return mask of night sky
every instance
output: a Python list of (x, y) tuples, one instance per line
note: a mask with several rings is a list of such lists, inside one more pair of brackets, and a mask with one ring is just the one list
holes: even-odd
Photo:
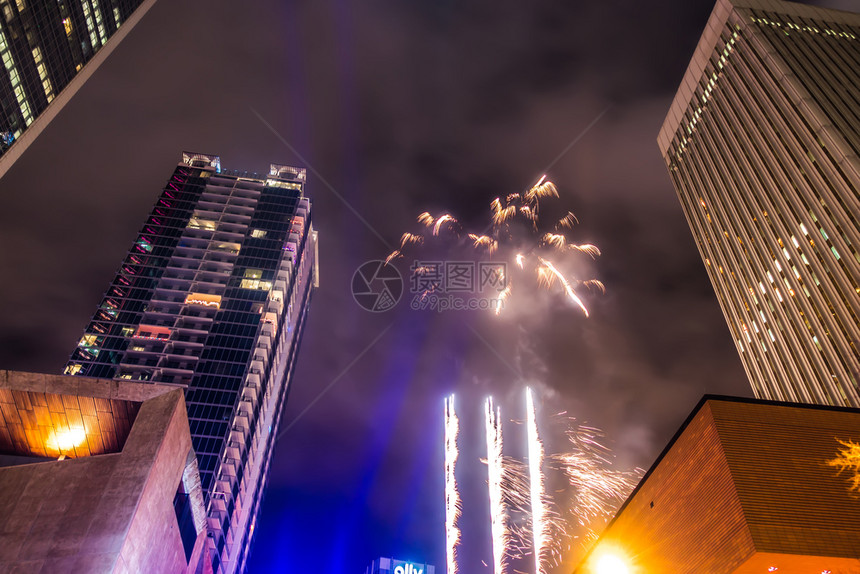
[[(554, 1), (257, 1), (160, 1), (0, 183), (0, 277), (0, 369), (59, 373), (183, 150), (219, 154), (223, 168), (265, 172), (270, 162), (308, 166), (314, 224), (320, 239), (320, 288), (315, 292), (257, 535), (250, 571), (360, 573), (375, 556), (395, 556), (445, 567), (441, 400), (454, 391), (463, 422), (460, 478), (464, 503), (461, 572), (489, 572), (490, 553), (481, 448), (484, 396), (494, 394), (506, 420), (524, 418), (522, 392), (526, 383), (535, 387), (547, 429), (558, 411), (604, 429), (621, 468), (648, 467), (704, 393), (752, 396), (744, 373), (656, 145), (657, 134), (713, 5), (710, 0), (564, 2)], [(407, 296), (390, 312), (375, 314), (360, 309), (350, 294), (351, 275), (362, 262), (384, 258), (421, 212), (449, 210), (470, 228), (483, 229), (493, 197), (526, 189), (544, 173), (560, 187), (559, 207), (572, 210), (581, 221), (570, 237), (599, 245), (604, 254), (585, 269), (606, 283), (607, 293), (586, 295), (590, 319), (556, 293), (518, 299), (509, 313), (412, 311)], [(522, 455), (523, 427), (509, 421), (504, 428), (511, 454)], [(828, 6), (858, 9), (855, 0), (832, 0)], [(547, 430), (549, 451), (565, 447)]]

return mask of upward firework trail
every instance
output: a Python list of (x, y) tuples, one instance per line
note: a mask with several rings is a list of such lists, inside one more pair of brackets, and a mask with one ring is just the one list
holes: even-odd
[(457, 574), (456, 550), (460, 537), (460, 532), (457, 524), (461, 509), (461, 505), (455, 477), (456, 462), (459, 455), (457, 444), (459, 425), (457, 416), (454, 407), (454, 395), (445, 398), (445, 480), (447, 568), (448, 574)]
[[(569, 241), (566, 234), (578, 221), (570, 211), (554, 223), (549, 230), (541, 230), (540, 210), (543, 200), (559, 197), (556, 186), (544, 176), (526, 192), (497, 197), (490, 203), (490, 222), (487, 234), (463, 233), (460, 223), (449, 212), (435, 217), (426, 211), (417, 218), (428, 235), (406, 233), (402, 236), (400, 247), (387, 256), (386, 263), (392, 262), (414, 247), (426, 246), (430, 240), (461, 240), (478, 253), (486, 257), (496, 254), (507, 263), (507, 269), (532, 273), (540, 287), (552, 289), (555, 284), (560, 284), (565, 295), (588, 316), (588, 311), (576, 290), (581, 287), (604, 291), (603, 283), (595, 279), (580, 279), (565, 276), (559, 269), (559, 260), (573, 253), (582, 253), (593, 259), (600, 255), (600, 250), (592, 244), (576, 244)], [(513, 278), (507, 271), (500, 271), (496, 282), (500, 289), (495, 310), (497, 315), (501, 312), (504, 302), (512, 293)], [(422, 273), (420, 266), (417, 273)]]
[[(560, 564), (565, 551), (584, 553), (588, 551), (605, 523), (632, 490), (642, 474), (642, 470), (624, 471), (611, 468), (611, 450), (602, 444), (603, 434), (599, 429), (577, 423), (574, 418), (556, 419), (567, 422), (568, 453), (547, 454), (540, 438), (533, 392), (526, 388), (526, 407), (527, 461), (503, 456), (501, 411), (490, 396), (484, 404), (488, 475), (488, 487), (493, 558), (493, 574), (503, 574), (517, 562), (533, 555), (534, 574), (545, 574), (546, 570)], [(457, 457), (458, 421), (452, 396), (445, 399), (446, 524), (448, 571), (457, 574), (456, 556), (460, 538), (458, 523), (461, 505), (454, 474)], [(860, 449), (860, 445), (842, 443), (850, 447), (841, 453), (845, 460), (829, 461), (835, 466), (854, 468), (859, 457), (850, 449)], [(549, 477), (564, 478), (570, 486), (548, 493), (544, 483)], [(580, 539), (576, 550), (572, 544), (574, 539)]]
[(542, 556), (549, 543), (550, 526), (547, 520), (547, 509), (545, 505), (545, 488), (542, 467), (544, 452), (538, 433), (535, 408), (531, 388), (526, 388), (528, 447), (528, 458), (532, 524), (532, 537), (535, 566), (535, 574), (543, 574), (541, 563)]
[(492, 542), (495, 574), (503, 574), (507, 549), (509, 542), (509, 535), (506, 525), (506, 515), (503, 497), (503, 477), (504, 473), (503, 460), (503, 448), (502, 430), (500, 409), (495, 406), (491, 397), (486, 400), (485, 411), (487, 454), (488, 478)]

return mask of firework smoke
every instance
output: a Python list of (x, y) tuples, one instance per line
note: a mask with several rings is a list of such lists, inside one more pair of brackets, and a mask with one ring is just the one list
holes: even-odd
[(457, 574), (456, 550), (460, 537), (460, 532), (457, 524), (461, 509), (460, 497), (457, 488), (455, 473), (456, 463), (459, 454), (457, 444), (459, 425), (458, 419), (454, 407), (454, 395), (445, 399), (445, 487), (446, 505), (446, 532), (447, 570), (448, 574)]
[(488, 478), (494, 574), (504, 574), (506, 555), (510, 537), (506, 522), (506, 511), (503, 496), (503, 483), (504, 469), (502, 429), (500, 409), (495, 406), (491, 397), (486, 400), (485, 413), (487, 452)]
[(532, 536), (534, 560), (535, 564), (535, 574), (543, 574), (542, 556), (550, 541), (550, 532), (549, 525), (546, 519), (547, 511), (545, 503), (545, 487), (542, 469), (544, 450), (538, 432), (535, 408), (531, 388), (526, 388), (526, 395), (528, 452), (528, 464), (529, 468)]
[[(461, 239), (480, 255), (489, 256), (495, 254), (509, 262), (511, 269), (516, 268), (532, 274), (541, 288), (552, 289), (557, 282), (561, 285), (566, 296), (588, 316), (588, 311), (576, 290), (581, 287), (605, 291), (603, 284), (595, 279), (584, 280), (565, 276), (558, 268), (558, 257), (565, 257), (572, 253), (584, 253), (593, 259), (600, 255), (600, 250), (593, 244), (577, 244), (570, 242), (565, 234), (578, 222), (571, 211), (554, 223), (551, 231), (540, 232), (540, 212), (542, 200), (559, 197), (556, 186), (544, 176), (525, 193), (513, 193), (503, 197), (497, 197), (490, 204), (490, 216), (489, 234), (468, 233), (462, 237), (460, 223), (448, 212), (436, 217), (425, 211), (417, 219), (431, 238), (456, 239), (459, 243)], [(425, 235), (406, 233), (402, 236), (400, 247), (386, 257), (386, 264), (404, 256), (404, 251), (427, 244)], [(499, 294), (496, 315), (500, 313), (504, 302), (512, 293), (512, 276), (504, 277), (504, 288)]]

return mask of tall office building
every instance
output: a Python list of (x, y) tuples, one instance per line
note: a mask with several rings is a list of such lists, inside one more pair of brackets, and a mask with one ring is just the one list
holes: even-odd
[(309, 201), (303, 194), (306, 170), (273, 164), (267, 176), (220, 169), (219, 156), (184, 153), (117, 273), (65, 369), (65, 374), (156, 382), (185, 388), (191, 434), (198, 461), (210, 533), (210, 552), (215, 573), (244, 571), (281, 415), (294, 367), (312, 288), (317, 284), (316, 235), (311, 226)]
[(718, 0), (658, 137), (659, 146), (757, 398), (860, 407), (860, 226), (860, 15), (773, 0)]
[(153, 0), (0, 0), (0, 57), (3, 67), (0, 71), (0, 177), (4, 173), (37, 135), (60, 110), (148, 9), (154, 4)]

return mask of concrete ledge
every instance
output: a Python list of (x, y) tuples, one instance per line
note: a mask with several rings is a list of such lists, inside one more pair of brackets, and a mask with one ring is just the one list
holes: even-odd
[(46, 374), (4, 370), (0, 370), (0, 388), (22, 391), (85, 396), (99, 398), (142, 402), (169, 392), (178, 388), (174, 386), (130, 381), (119, 381), (78, 376)]

